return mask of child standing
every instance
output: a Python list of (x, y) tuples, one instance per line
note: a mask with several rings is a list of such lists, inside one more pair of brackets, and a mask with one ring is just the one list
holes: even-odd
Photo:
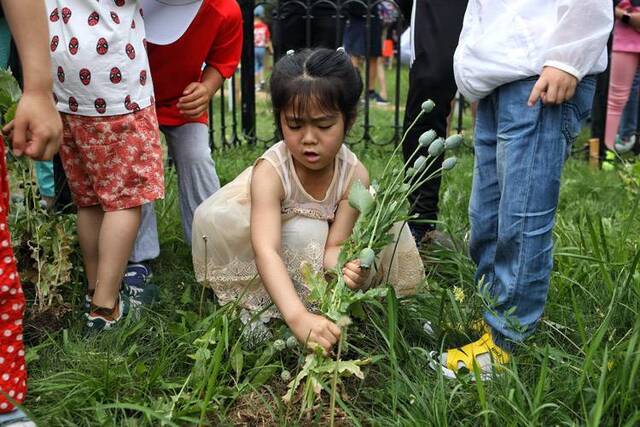
[[(347, 201), (351, 184), (358, 180), (368, 186), (368, 172), (353, 153), (343, 144), (346, 133), (355, 121), (362, 82), (344, 50), (317, 49), (286, 55), (275, 66), (270, 82), (270, 88), (275, 119), (283, 139), (268, 150), (248, 169), (198, 207), (195, 214), (193, 227), (193, 259), (197, 280), (213, 288), (221, 305), (239, 298), (244, 308), (255, 313), (262, 311), (273, 301), (278, 309), (265, 312), (266, 318), (281, 315), (299, 341), (317, 343), (328, 351), (340, 335), (340, 329), (328, 319), (314, 313), (304, 299), (308, 292), (300, 273), (301, 264), (307, 262), (316, 271), (335, 267), (342, 242), (349, 237), (359, 213)], [(424, 275), (420, 258), (407, 226), (401, 232), (395, 260), (391, 265), (390, 279), (400, 295), (411, 294)], [(366, 283), (367, 273), (359, 268), (359, 261), (350, 261), (343, 271), (346, 283), (352, 290)], [(389, 269), (392, 248), (380, 256), (382, 269)]]
[[(187, 2), (178, 0), (142, 0), (148, 44), (149, 59), (154, 85), (158, 120), (177, 170), (181, 215), (185, 242), (191, 243), (191, 226), (195, 209), (202, 201), (219, 189), (220, 185), (209, 145), (208, 122), (208, 108), (212, 97), (219, 90), (225, 79), (232, 76), (239, 62), (242, 48), (242, 16), (236, 0), (204, 0)], [(142, 221), (124, 280), (125, 284), (138, 287), (146, 283), (151, 273), (148, 262), (159, 255), (159, 242), (153, 203), (142, 207)]]
[[(8, 21), (21, 57), (24, 86), (23, 94), (17, 108), (14, 121), (2, 131), (12, 134), (13, 154), (18, 155), (25, 154), (33, 159), (48, 160), (59, 148), (62, 126), (51, 96), (52, 82), (50, 72), (50, 62), (44, 4), (39, 0), (23, 0), (19, 1), (2, 1), (3, 13)], [(13, 403), (23, 404), (26, 392), (26, 377), (25, 356), (22, 332), (22, 325), (25, 302), (13, 254), (8, 226), (9, 189), (5, 157), (4, 141), (0, 137), (0, 261), (2, 265), (0, 271), (0, 424), (4, 426), (35, 426), (21, 410), (14, 408)]]
[(530, 0), (515, 2), (471, 0), (467, 8), (460, 40), (454, 58), (454, 69), (457, 86), (467, 100), (479, 100), (474, 141), (475, 165), (469, 211), (471, 227), (470, 254), (477, 266), (475, 277), (490, 306), (484, 316), (488, 332), (475, 342), (434, 357), (433, 367), (441, 369), (446, 376), (454, 376), (462, 366), (470, 370), (477, 363), (484, 376), (491, 375), (492, 360), (498, 364), (508, 362), (510, 351), (532, 333), (543, 312), (550, 281), (553, 245), (552, 234), (559, 193), (561, 173), (567, 149), (579, 133), (582, 121), (589, 114), (595, 88), (594, 74), (606, 69), (606, 44), (612, 25), (611, 3), (607, 0)]
[[(615, 8), (615, 21), (611, 60), (611, 70), (608, 97), (605, 140), (606, 147), (612, 151), (626, 152), (632, 148), (632, 144), (617, 144), (616, 139), (619, 131), (622, 114), (630, 95), (636, 71), (640, 69), (640, 0), (621, 0)], [(607, 158), (614, 158), (610, 154)]]
[(257, 83), (257, 90), (264, 91), (264, 67), (265, 69), (264, 62), (267, 51), (271, 52), (270, 32), (267, 24), (263, 21), (264, 13), (264, 6), (259, 6), (255, 8), (254, 15), (254, 29), (253, 33), (254, 37), (255, 67), (255, 79)]
[[(91, 303), (86, 325), (89, 330), (109, 329), (129, 311), (131, 301), (125, 291), (119, 292), (123, 275), (140, 222), (140, 205), (164, 197), (163, 169), (159, 130), (153, 103), (153, 91), (144, 41), (145, 33), (138, 1), (113, 0), (90, 2), (82, 0), (47, 0), (55, 96), (64, 126), (63, 139), (60, 154), (74, 202), (78, 208), (78, 235), (88, 282), (88, 297)], [(138, 301), (146, 299), (142, 294)]]

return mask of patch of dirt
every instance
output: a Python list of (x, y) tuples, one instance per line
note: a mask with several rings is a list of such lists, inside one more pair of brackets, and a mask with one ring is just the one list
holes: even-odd
[[(38, 310), (32, 306), (27, 306), (24, 317), (23, 326), (24, 343), (30, 346), (37, 345), (46, 338), (48, 334), (54, 333), (64, 328), (66, 323), (66, 317), (72, 310), (71, 304), (67, 303), (55, 303), (51, 306), (43, 310)], [(33, 284), (25, 282), (23, 288), (27, 300), (33, 301), (28, 297), (34, 293)]]
[[(299, 419), (299, 398), (295, 399), (293, 403), (289, 406), (280, 399), (287, 392), (286, 384), (280, 381), (275, 381), (270, 384), (271, 393), (264, 388), (240, 396), (234, 403), (227, 413), (227, 421), (237, 426), (258, 426), (297, 425), (329, 425), (330, 421), (329, 406), (329, 398), (324, 393), (322, 400), (310, 411)], [(336, 406), (334, 422), (336, 426), (352, 426), (346, 413)], [(323, 413), (318, 420), (318, 412)], [(274, 394), (279, 401), (274, 401)]]

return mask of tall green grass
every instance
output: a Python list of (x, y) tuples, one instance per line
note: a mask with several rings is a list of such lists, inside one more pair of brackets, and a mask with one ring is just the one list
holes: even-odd
[[(470, 376), (451, 381), (428, 369), (428, 352), (466, 343), (478, 336), (471, 323), (481, 317), (482, 305), (472, 282), (473, 266), (465, 252), (465, 236), (468, 229), (467, 208), (471, 178), (472, 154), (466, 153), (456, 171), (443, 179), (441, 229), (451, 234), (460, 251), (433, 249), (423, 253), (429, 276), (418, 297), (398, 300), (394, 298), (368, 305), (350, 329), (349, 347), (343, 349), (343, 357), (369, 355), (377, 361), (366, 369), (366, 380), (346, 380), (346, 387), (336, 400), (339, 423), (350, 425), (600, 425), (632, 426), (640, 423), (640, 255), (640, 223), (634, 198), (626, 191), (615, 173), (592, 171), (581, 161), (570, 160), (565, 170), (555, 235), (555, 263), (546, 310), (535, 335), (516, 350), (516, 355), (501, 377), (486, 383), (474, 383)], [(167, 198), (157, 205), (162, 255), (153, 265), (155, 282), (161, 287), (161, 302), (137, 320), (131, 319), (117, 330), (89, 337), (83, 335), (79, 313), (67, 318), (65, 329), (53, 333), (28, 350), (29, 396), (26, 407), (41, 426), (72, 425), (136, 426), (141, 425), (302, 425), (327, 423), (329, 401), (319, 402), (316, 410), (301, 416), (295, 405), (287, 406), (281, 400), (287, 385), (279, 376), (284, 369), (294, 374), (305, 354), (298, 348), (277, 352), (272, 339), (288, 337), (287, 327), (277, 322), (270, 327), (274, 338), (256, 344), (238, 318), (236, 307), (218, 307), (210, 293), (206, 295), (203, 315), (199, 315), (200, 288), (194, 281), (189, 250), (181, 234), (175, 175), (169, 172)], [(261, 150), (244, 147), (215, 153), (222, 182), (228, 182), (259, 155)], [(375, 176), (388, 155), (387, 149), (360, 147), (356, 150)], [(434, 325), (435, 336), (428, 335), (423, 328), (426, 321)], [(452, 295), (454, 285), (464, 292), (464, 301)], [(80, 283), (72, 292), (79, 302), (83, 291)]]

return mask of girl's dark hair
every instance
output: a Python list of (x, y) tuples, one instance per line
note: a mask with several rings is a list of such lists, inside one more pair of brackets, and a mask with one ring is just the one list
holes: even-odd
[(274, 115), (277, 127), (281, 134), (280, 114), (285, 109), (292, 107), (295, 117), (300, 117), (313, 105), (326, 112), (341, 111), (345, 124), (345, 129), (354, 123), (356, 117), (359, 98), (363, 89), (363, 84), (359, 73), (352, 64), (348, 55), (343, 49), (335, 50), (319, 48), (317, 49), (307, 49), (283, 56), (275, 65), (270, 80), (270, 89)]

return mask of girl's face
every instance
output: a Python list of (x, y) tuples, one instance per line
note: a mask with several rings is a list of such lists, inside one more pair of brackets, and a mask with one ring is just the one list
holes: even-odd
[(345, 125), (343, 115), (338, 111), (327, 112), (320, 109), (316, 106), (311, 105), (300, 117), (296, 117), (292, 106), (282, 111), (280, 116), (281, 126), (285, 143), (295, 161), (301, 166), (310, 171), (320, 172), (333, 167), (334, 160), (343, 142), (345, 134)]

